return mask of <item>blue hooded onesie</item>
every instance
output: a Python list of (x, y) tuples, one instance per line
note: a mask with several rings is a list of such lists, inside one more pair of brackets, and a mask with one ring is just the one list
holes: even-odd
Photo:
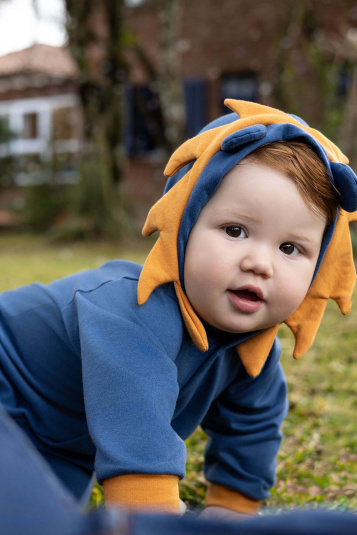
[(355, 278), (348, 227), (349, 213), (356, 210), (357, 189), (355, 176), (342, 153), (329, 140), (294, 117), (261, 105), (231, 100), (227, 103), (235, 112), (220, 119), (180, 147), (171, 157), (165, 172), (169, 177), (164, 196), (150, 211), (143, 233), (147, 235), (159, 229), (160, 236), (143, 267), (127, 261), (113, 260), (98, 269), (76, 274), (46, 285), (37, 283), (0, 294), (0, 403), (29, 437), (65, 484), (78, 496), (82, 495), (94, 469), (98, 480), (108, 491), (108, 497), (126, 504), (159, 502), (170, 507), (178, 503), (177, 481), (185, 475), (186, 450), (184, 441), (200, 424), (209, 436), (205, 457), (205, 474), (209, 483), (208, 502), (247, 512), (254, 511), (273, 485), (276, 457), (281, 439), (280, 426), (287, 412), (286, 386), (279, 362), (280, 348), (276, 336), (278, 325), (264, 331), (241, 334), (218, 333), (197, 316), (184, 293), (183, 270), (185, 247), (189, 234), (202, 208), (214, 193), (225, 174), (244, 157), (258, 147), (272, 141), (298, 139), (310, 145), (324, 162), (341, 197), (341, 208), (335, 222), (327, 229), (312, 285), (302, 304), (286, 322), (296, 337), (295, 357), (299, 357), (311, 345), (329, 296), (337, 301), (343, 313), (348, 313)]

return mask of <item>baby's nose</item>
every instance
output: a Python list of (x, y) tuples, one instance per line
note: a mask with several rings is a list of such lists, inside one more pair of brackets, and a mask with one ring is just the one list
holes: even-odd
[(269, 254), (262, 249), (260, 249), (253, 253), (251, 252), (244, 256), (241, 262), (241, 266), (242, 271), (246, 272), (251, 271), (258, 275), (262, 276), (265, 278), (269, 278), (273, 276), (273, 264)]

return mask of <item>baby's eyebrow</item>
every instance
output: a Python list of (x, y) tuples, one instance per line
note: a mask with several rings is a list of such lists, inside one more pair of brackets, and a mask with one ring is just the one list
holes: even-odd
[(257, 217), (254, 217), (250, 215), (246, 214), (242, 212), (238, 212), (235, 214), (232, 215), (237, 215), (235, 216), (250, 220), (254, 222), (260, 223), (262, 221), (261, 218)]
[(214, 210), (215, 215), (220, 216), (223, 214), (225, 218), (235, 219), (246, 219), (256, 223), (258, 223), (262, 222), (261, 218), (257, 217), (254, 217), (245, 213), (241, 211), (226, 209), (226, 208), (223, 210)]
[(316, 245), (320, 245), (320, 242), (317, 240), (304, 234), (291, 234), (289, 240), (286, 241), (292, 240), (290, 241), (304, 242), (310, 244), (314, 246)]

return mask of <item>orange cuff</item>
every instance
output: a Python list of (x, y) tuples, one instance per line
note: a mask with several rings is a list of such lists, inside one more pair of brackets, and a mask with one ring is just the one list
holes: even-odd
[(260, 500), (254, 500), (244, 495), (225, 486), (210, 483), (207, 490), (205, 507), (212, 506), (218, 506), (227, 508), (241, 513), (254, 514), (258, 511), (260, 504)]
[(179, 513), (179, 501), (178, 476), (172, 475), (130, 474), (126, 474), (103, 481), (103, 485), (106, 505), (114, 504), (133, 509), (153, 510), (160, 512)]

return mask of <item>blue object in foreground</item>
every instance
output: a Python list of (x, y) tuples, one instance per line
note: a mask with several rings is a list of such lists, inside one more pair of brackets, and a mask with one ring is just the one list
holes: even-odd
[(70, 493), (65, 489), (49, 467), (35, 449), (30, 441), (0, 406), (0, 442), (1, 446), (0, 465), (0, 533), (11, 535), (241, 535), (357, 535), (357, 515), (350, 513), (338, 513), (323, 511), (299, 511), (278, 515), (262, 516), (235, 523), (199, 519), (193, 515), (187, 515), (181, 518), (173, 515), (160, 515), (139, 513), (131, 514), (121, 510), (101, 511), (86, 515), (82, 513), (80, 505)]

